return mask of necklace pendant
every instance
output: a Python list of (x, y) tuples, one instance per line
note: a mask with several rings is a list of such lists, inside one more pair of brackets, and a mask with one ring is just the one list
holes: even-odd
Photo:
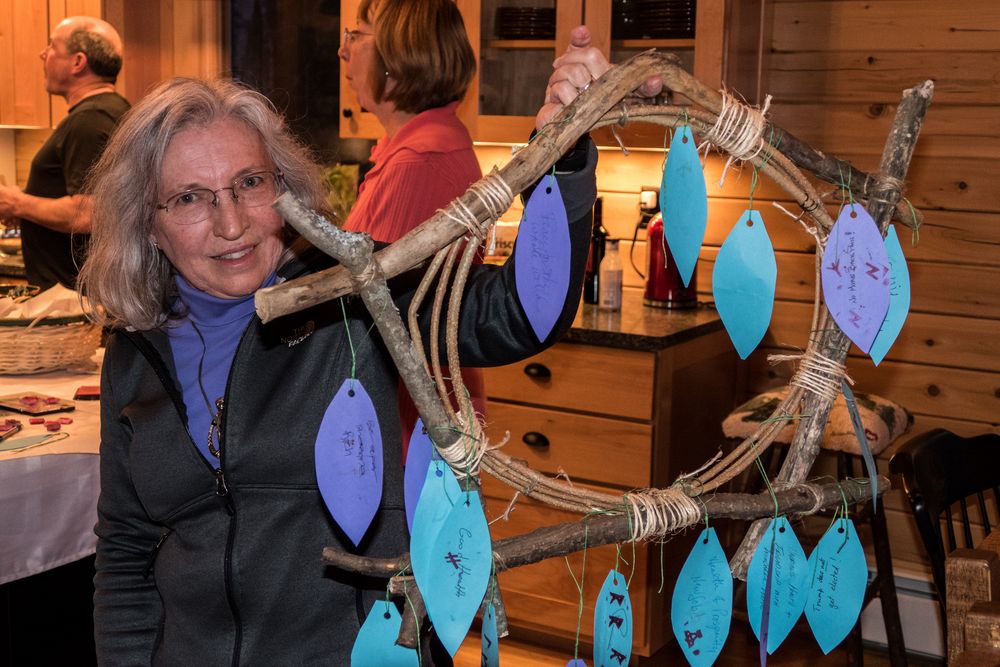
[[(209, 430), (207, 443), (209, 452), (216, 458), (221, 458), (221, 439), (222, 435), (221, 426), (221, 419), (224, 406), (224, 398), (221, 397), (215, 400), (216, 412), (212, 418)], [(219, 447), (215, 447), (216, 433), (219, 441)]]

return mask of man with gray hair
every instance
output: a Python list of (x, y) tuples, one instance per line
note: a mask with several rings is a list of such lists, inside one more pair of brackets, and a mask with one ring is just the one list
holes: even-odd
[(58, 282), (73, 288), (90, 230), (89, 199), (82, 191), (89, 169), (98, 159), (119, 118), (129, 109), (129, 103), (115, 92), (115, 82), (122, 65), (123, 44), (116, 30), (108, 23), (97, 18), (79, 16), (67, 18), (58, 24), (51, 34), (48, 45), (41, 52), (47, 93), (65, 98), (70, 111), (34, 157), (25, 189), (0, 185), (0, 219), (15, 219), (20, 223), (23, 255), (29, 282), (47, 288)]

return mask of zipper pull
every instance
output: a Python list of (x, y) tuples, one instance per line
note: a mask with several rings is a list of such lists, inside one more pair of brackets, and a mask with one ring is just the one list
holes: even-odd
[(227, 512), (231, 515), (235, 514), (235, 508), (227, 486), (225, 481), (224, 474), (221, 468), (215, 469), (216, 483), (216, 495), (224, 502)]
[(169, 528), (165, 528), (154, 547), (149, 554), (147, 561), (142, 573), (143, 579), (148, 579), (159, 551), (167, 537), (173, 530)]

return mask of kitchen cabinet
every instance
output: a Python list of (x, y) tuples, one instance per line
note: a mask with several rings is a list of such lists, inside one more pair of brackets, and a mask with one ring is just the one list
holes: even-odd
[(42, 65), (39, 54), (47, 43), (49, 34), (48, 5), (46, 0), (0, 0), (0, 126), (47, 127), (50, 122), (49, 96), (46, 92)]
[[(519, 364), (486, 370), (488, 436), (493, 444), (511, 432), (503, 451), (550, 475), (564, 474), (573, 484), (612, 493), (638, 488), (667, 486), (682, 473), (693, 471), (714, 455), (722, 440), (720, 424), (733, 405), (737, 360), (716, 313), (708, 310), (681, 312), (657, 311), (642, 307), (640, 294), (627, 292), (622, 313), (610, 314), (585, 305), (565, 341)], [(594, 602), (608, 571), (616, 565), (628, 578), (634, 617), (634, 655), (651, 660), (670, 638), (669, 609), (674, 581), (692, 545), (693, 531), (666, 542), (661, 561), (660, 544), (608, 546), (587, 550), (581, 642), (592, 641)], [(558, 558), (500, 574), (500, 588), (514, 637), (571, 646), (576, 633), (579, 595), (564, 559)], [(519, 496), (508, 514), (514, 490), (483, 474), (483, 489), (491, 522), (491, 530), (494, 540), (526, 532), (542, 526), (581, 518)], [(578, 580), (584, 567), (582, 553), (569, 557), (569, 566)]]
[[(542, 103), (552, 61), (567, 49), (570, 29), (584, 22), (590, 27), (594, 44), (614, 62), (619, 62), (646, 49), (655, 48), (677, 53), (692, 72), (710, 87), (719, 88), (724, 82), (752, 102), (757, 98), (759, 86), (760, 30), (762, 23), (761, 9), (764, 1), (698, 0), (695, 35), (688, 39), (618, 39), (613, 29), (613, 0), (457, 0), (478, 62), (477, 73), (459, 109), (459, 115), (477, 142), (524, 143), (534, 126), (534, 115)], [(553, 39), (500, 39), (496, 23), (498, 7), (554, 7), (555, 31)], [(362, 110), (345, 80), (341, 67), (341, 137), (376, 138), (381, 135), (381, 128), (372, 114)], [(345, 26), (354, 24), (359, 0), (341, 0), (341, 19)], [(662, 129), (654, 133), (638, 133), (630, 145), (662, 145)], [(599, 144), (614, 143), (610, 133), (597, 134)]]

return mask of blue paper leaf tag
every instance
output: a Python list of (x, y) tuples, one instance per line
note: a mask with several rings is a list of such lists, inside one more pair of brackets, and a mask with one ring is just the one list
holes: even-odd
[(404, 472), (404, 501), (408, 527), (412, 535), (413, 529), (413, 518), (422, 488), (425, 482), (429, 464), (436, 451), (423, 425), (422, 419), (418, 418), (414, 426), (408, 446)]
[(809, 557), (808, 566), (811, 583), (806, 597), (805, 614), (812, 631), (825, 655), (842, 642), (856, 624), (862, 608), (868, 580), (868, 569), (864, 551), (858, 538), (853, 521), (841, 518), (835, 521), (821, 539)]
[(877, 511), (877, 500), (878, 496), (877, 481), (877, 469), (873, 454), (868, 443), (863, 424), (857, 406), (855, 397), (846, 379), (841, 379), (841, 386), (852, 425), (855, 433), (870, 482), (872, 494), (872, 512)]
[(717, 310), (741, 359), (746, 359), (761, 341), (770, 323), (774, 300), (777, 269), (773, 248), (760, 213), (754, 210), (747, 210), (742, 215), (719, 250), (713, 271), (712, 289)]
[(698, 260), (707, 225), (707, 190), (703, 171), (691, 128), (686, 125), (677, 128), (672, 138), (660, 190), (660, 202), (665, 237), (685, 286), (689, 285)]
[(452, 656), (458, 650), (484, 598), (492, 568), (492, 549), (488, 526), (477, 493), (465, 491), (455, 504), (440, 530), (432, 551), (426, 585), (418, 581), (428, 615), (443, 646)]
[(576, 658), (568, 661), (566, 667), (587, 667), (586, 662), (582, 659)]
[[(780, 517), (770, 522), (751, 560), (747, 574), (747, 607), (750, 624), (756, 636), (765, 644), (767, 653), (772, 654), (786, 638), (803, 611), (809, 582), (806, 557), (786, 517)], [(771, 580), (768, 613), (767, 636), (762, 638), (762, 624), (765, 594), (768, 587), (769, 571)], [(773, 549), (773, 566), (770, 567)]]
[(335, 521), (356, 546), (360, 542), (374, 518), (381, 502), (383, 478), (383, 446), (378, 419), (373, 403), (359, 380), (349, 378), (344, 381), (325, 412), (315, 442), (315, 462), (318, 485), (323, 499)]
[(627, 665), (631, 656), (633, 629), (633, 616), (626, 578), (619, 572), (613, 569), (608, 574), (598, 595), (594, 613), (594, 663), (595, 667)]
[(483, 617), (481, 633), (481, 667), (499, 667), (499, 657), (496, 619), (494, 606), (491, 602), (487, 607)]
[(400, 630), (401, 618), (394, 604), (387, 601), (381, 600), (376, 602), (366, 618), (355, 641), (351, 655), (351, 667), (419, 667), (418, 651), (400, 646), (395, 643)]
[(890, 225), (885, 238), (885, 246), (890, 268), (890, 295), (888, 311), (879, 331), (870, 349), (869, 353), (876, 366), (882, 361), (901, 331), (910, 308), (910, 282), (907, 264), (894, 226)]
[(699, 535), (677, 578), (671, 604), (671, 622), (674, 634), (689, 664), (693, 667), (707, 667), (713, 664), (720, 654), (727, 639), (731, 622), (733, 602), (733, 580), (729, 565), (714, 528), (706, 528)]
[(828, 237), (821, 266), (822, 286), (824, 299), (831, 314), (844, 333), (864, 352), (868, 353), (887, 313), (890, 297), (890, 268), (885, 244), (875, 222), (864, 208), (858, 204), (851, 204), (843, 207)]
[(442, 460), (432, 460), (428, 467), (423, 487), (414, 514), (413, 527), (411, 531), (410, 550), (411, 565), (418, 587), (423, 591), (428, 584), (431, 555), (440, 530), (451, 512), (453, 506), (463, 494), (458, 481), (449, 466)]
[(547, 338), (563, 309), (566, 301), (570, 275), (570, 242), (567, 215), (557, 181), (554, 177), (544, 176), (526, 204), (514, 249), (515, 271), (518, 298), (538, 340), (543, 341)]

